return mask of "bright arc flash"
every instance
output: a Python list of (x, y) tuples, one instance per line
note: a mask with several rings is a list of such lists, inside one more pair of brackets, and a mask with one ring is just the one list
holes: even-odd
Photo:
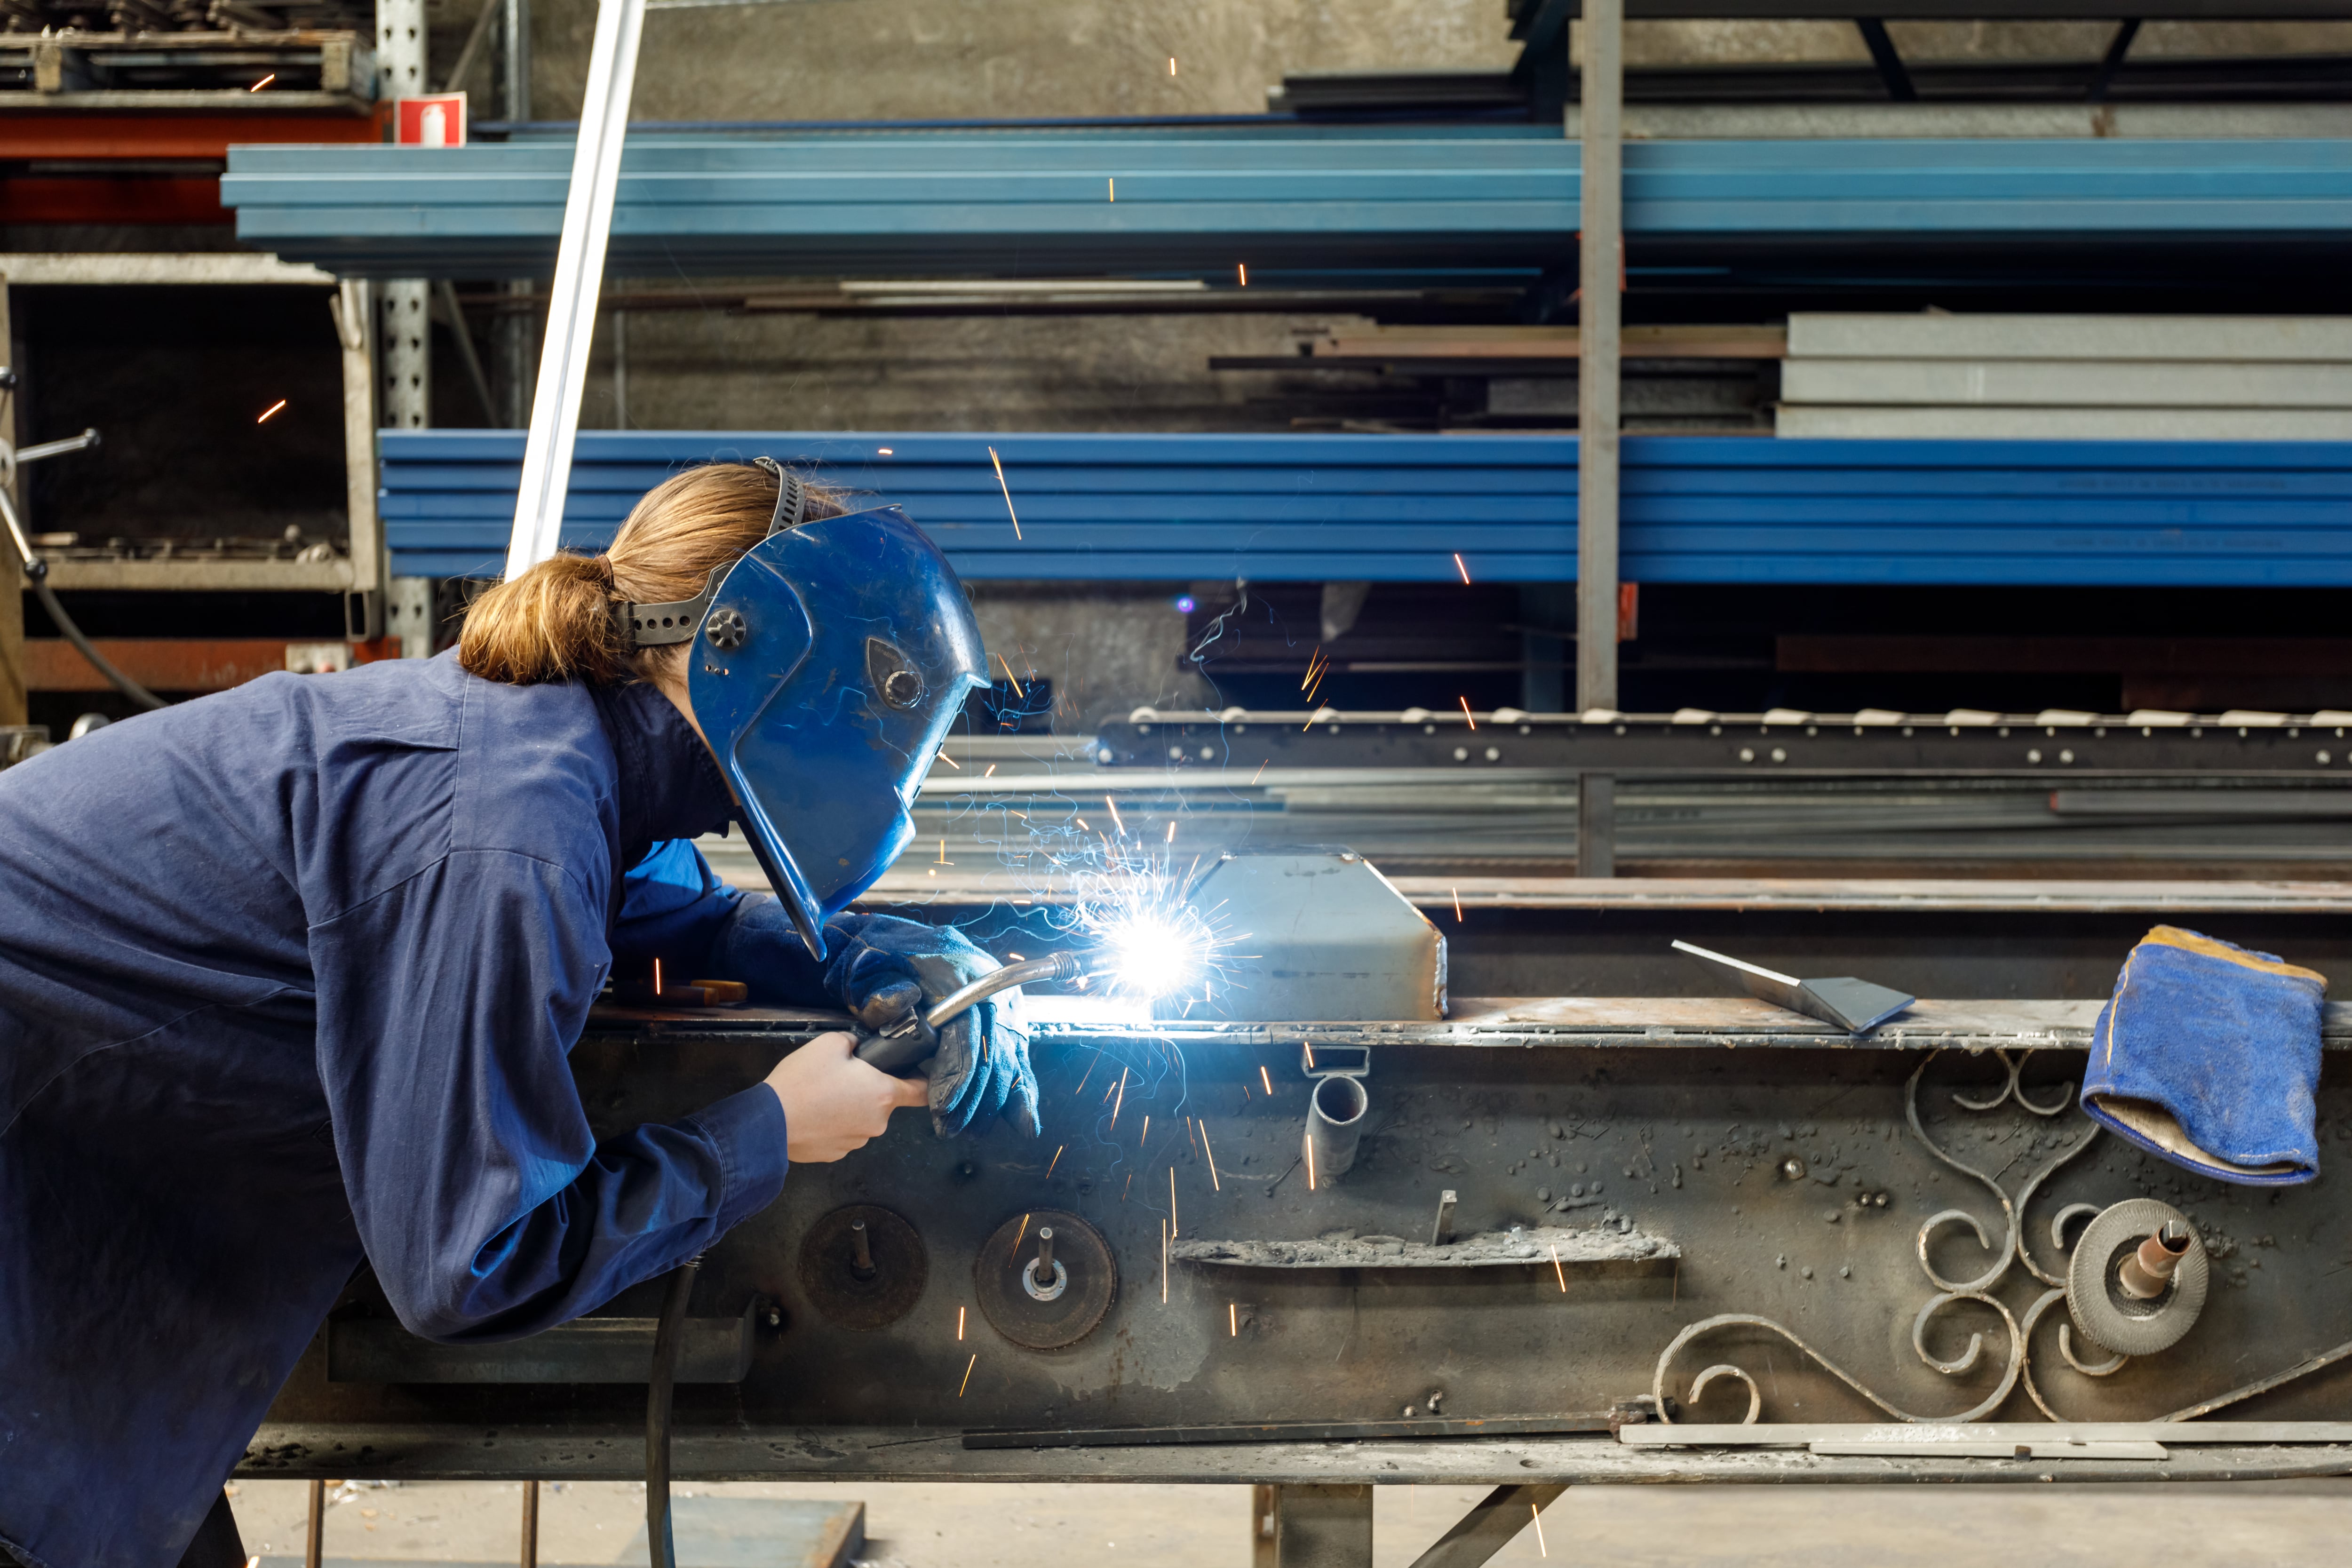
[(1103, 928), (1092, 967), (1121, 993), (1147, 999), (1187, 990), (1206, 962), (1210, 935), (1196, 915), (1185, 910), (1172, 912), (1143, 910), (1113, 917)]

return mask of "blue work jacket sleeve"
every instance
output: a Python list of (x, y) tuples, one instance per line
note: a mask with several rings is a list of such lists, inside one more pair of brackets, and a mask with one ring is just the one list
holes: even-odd
[(822, 1007), (836, 1005), (824, 984), (824, 967), (810, 957), (777, 899), (766, 893), (745, 894), (721, 881), (690, 839), (660, 842), (625, 877), (623, 907), (614, 927), (612, 948), (615, 962), (640, 963), (659, 957), (680, 980), (705, 978), (741, 981), (750, 985), (753, 1001), (769, 1005)]
[(361, 1240), (394, 1310), (411, 1331), (437, 1341), (497, 1340), (535, 1332), (595, 1308), (625, 1288), (672, 1268), (774, 1199), (785, 1175), (786, 1125), (774, 1092), (760, 1083), (674, 1123), (648, 1124), (596, 1142), (566, 1060), (608, 967), (604, 910), (563, 866), (505, 850), (459, 851), (310, 932), (318, 994), (318, 1053), (338, 1156)]
[(737, 912), (743, 895), (719, 879), (691, 839), (674, 839), (658, 843), (624, 877), (622, 907), (612, 931), (611, 947), (614, 962), (625, 963), (660, 958), (681, 981), (706, 975), (720, 979), (709, 967), (716, 943)]

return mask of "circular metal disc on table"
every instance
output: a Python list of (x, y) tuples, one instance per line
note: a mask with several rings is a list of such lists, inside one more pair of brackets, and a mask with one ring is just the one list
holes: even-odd
[[(1117, 1260), (1103, 1236), (1087, 1221), (1065, 1211), (1040, 1210), (1009, 1219), (988, 1238), (973, 1266), (980, 1310), (998, 1332), (1015, 1344), (1036, 1350), (1058, 1350), (1079, 1342), (1101, 1322), (1117, 1293)], [(1054, 1258), (1066, 1271), (1066, 1286), (1055, 1300), (1036, 1300), (1022, 1287), (1022, 1269), (1036, 1254), (1041, 1226), (1054, 1229)]]
[(2135, 1356), (2153, 1354), (2177, 1343), (2195, 1325), (2208, 1289), (2209, 1262), (2201, 1239), (2192, 1241), (2161, 1297), (2141, 1301), (2124, 1293), (2117, 1282), (2121, 1264), (2145, 1238), (2170, 1221), (2188, 1223), (2186, 1215), (2170, 1205), (2153, 1199), (2130, 1199), (2107, 1207), (2090, 1222), (2074, 1246), (2066, 1285), (2068, 1310), (2079, 1331), (2110, 1352)]
[[(800, 1254), (801, 1285), (812, 1306), (829, 1321), (854, 1331), (877, 1331), (905, 1316), (917, 1304), (928, 1279), (928, 1254), (914, 1226), (896, 1213), (875, 1205), (856, 1205), (837, 1209), (817, 1219), (804, 1237)], [(873, 1270), (862, 1277), (857, 1269), (853, 1224), (864, 1221)]]

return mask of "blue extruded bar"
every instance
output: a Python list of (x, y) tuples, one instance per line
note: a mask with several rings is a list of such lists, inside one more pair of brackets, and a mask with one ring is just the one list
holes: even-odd
[[(763, 454), (810, 466), (819, 479), (908, 507), (971, 579), (1457, 581), (1456, 552), (1475, 581), (1570, 581), (1575, 574), (1574, 441), (1552, 437), (588, 432), (581, 435), (563, 539), (567, 548), (601, 548), (641, 492), (687, 464)], [(1820, 441), (1650, 437), (1625, 440), (1624, 557), (1628, 580), (1662, 582), (2279, 585), (2352, 585), (2352, 443)], [(522, 439), (515, 432), (384, 431), (383, 511), (397, 572), (452, 576), (498, 571)], [(987, 450), (1000, 454), (1024, 524), (1015, 539)]]

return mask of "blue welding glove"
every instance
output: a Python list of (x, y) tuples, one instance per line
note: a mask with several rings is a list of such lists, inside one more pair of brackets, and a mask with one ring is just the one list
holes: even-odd
[[(838, 916), (824, 928), (832, 957), (825, 974), (827, 987), (869, 1028), (881, 1030), (1002, 966), (957, 931), (887, 915)], [(940, 1137), (953, 1136), (1000, 1112), (1029, 1137), (1040, 1134), (1037, 1086), (1016, 987), (981, 1002), (940, 1029), (938, 1052), (926, 1068), (935, 1130)]]

